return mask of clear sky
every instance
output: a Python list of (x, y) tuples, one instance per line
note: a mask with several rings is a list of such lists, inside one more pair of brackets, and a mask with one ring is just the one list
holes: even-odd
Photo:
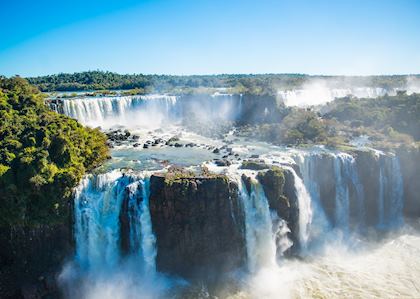
[(238, 73), (298, 73), (321, 74), (391, 74), (420, 73), (420, 0), (305, 0), (147, 0), (30, 0), (0, 0), (0, 74), (28, 76), (99, 69), (125, 73), (193, 74)]

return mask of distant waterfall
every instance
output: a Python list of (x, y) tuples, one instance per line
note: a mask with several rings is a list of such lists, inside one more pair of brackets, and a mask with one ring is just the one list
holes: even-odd
[(278, 95), (283, 101), (286, 106), (297, 106), (301, 107), (324, 104), (332, 101), (336, 98), (342, 98), (350, 95), (359, 98), (376, 98), (384, 95), (388, 93), (392, 95), (396, 93), (396, 89), (392, 89), (388, 90), (383, 88), (375, 87), (364, 87), (342, 88), (331, 88), (325, 85), (326, 84), (309, 83), (301, 89), (289, 90), (282, 90), (278, 91)]
[(193, 120), (203, 122), (219, 119), (233, 121), (239, 117), (241, 111), (238, 111), (238, 103), (243, 98), (230, 94), (215, 94), (211, 96), (207, 95), (180, 96), (158, 95), (128, 96), (98, 97), (70, 98), (62, 100), (64, 114), (76, 119), (82, 123), (94, 127), (99, 126), (103, 128), (109, 128), (113, 126), (138, 127), (160, 127), (166, 124), (178, 123), (184, 120), (189, 121)]
[(75, 228), (76, 250), (76, 260), (83, 268), (92, 270), (116, 266), (122, 258), (120, 248), (121, 231), (119, 218), (124, 199), (128, 201), (128, 215), (130, 230), (130, 253), (137, 258), (146, 273), (154, 273), (156, 252), (155, 245), (155, 237), (152, 232), (149, 208), (149, 178), (124, 175), (118, 171), (113, 171), (109, 173), (86, 177), (76, 190), (75, 199)]
[(180, 106), (177, 103), (177, 97), (173, 96), (159, 95), (148, 95), (144, 96), (130, 96), (83, 98), (63, 99), (63, 113), (78, 120), (84, 124), (94, 126), (109, 127), (115, 125), (133, 126), (136, 125), (146, 125), (151, 122), (160, 125), (163, 121), (176, 120), (181, 116)]

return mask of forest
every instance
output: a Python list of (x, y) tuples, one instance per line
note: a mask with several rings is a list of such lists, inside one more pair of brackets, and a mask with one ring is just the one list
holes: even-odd
[(52, 223), (65, 220), (72, 188), (76, 186), (84, 174), (97, 166), (109, 156), (105, 135), (98, 130), (84, 127), (75, 120), (52, 111), (44, 103), (44, 95), (35, 87), (29, 84), (25, 79), (18, 77), (6, 78), (0, 76), (0, 207), (0, 226), (9, 225), (32, 225), (46, 223)]
[(83, 91), (106, 90), (134, 90), (138, 93), (187, 93), (202, 88), (227, 88), (236, 93), (265, 94), (274, 94), (278, 88), (290, 89), (298, 87), (310, 80), (320, 79), (327, 80), (333, 85), (342, 86), (358, 85), (388, 88), (400, 86), (405, 83), (407, 76), (403, 75), (377, 76), (312, 76), (304, 74), (232, 74), (210, 75), (195, 75), (185, 76), (163, 75), (129, 74), (124, 75), (111, 72), (95, 71), (82, 72), (70, 74), (62, 73), (54, 75), (27, 78), (28, 81), (36, 86), (42, 91), (46, 92), (61, 91)]

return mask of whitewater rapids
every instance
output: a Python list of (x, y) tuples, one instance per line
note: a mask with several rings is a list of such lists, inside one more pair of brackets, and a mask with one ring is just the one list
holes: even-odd
[(255, 276), (248, 278), (237, 293), (218, 297), (233, 299), (264, 298), (268, 299), (279, 298), (301, 299), (312, 298), (420, 298), (420, 258), (420, 235), (404, 233), (398, 236), (389, 239), (379, 244), (365, 243), (362, 250), (352, 251), (340, 244), (331, 244), (326, 246), (322, 254), (312, 256), (305, 260), (286, 261), (278, 267), (261, 269)]

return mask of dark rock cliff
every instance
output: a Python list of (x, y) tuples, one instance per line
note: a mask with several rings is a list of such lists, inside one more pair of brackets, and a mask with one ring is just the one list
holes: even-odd
[(293, 245), (287, 253), (292, 254), (299, 250), (298, 235), (299, 234), (298, 217), (299, 213), (298, 202), (296, 195), (294, 176), (289, 170), (274, 166), (265, 172), (261, 172), (256, 176), (262, 185), (269, 204), (270, 209), (277, 212), (277, 215), (282, 219), (286, 221), (291, 232), (289, 234), (289, 239), (293, 241)]
[(58, 274), (65, 259), (70, 253), (72, 249), (72, 240), (71, 225), (64, 224), (60, 225), (44, 225), (30, 228), (26, 227), (0, 228), (0, 298), (48, 298), (58, 298), (59, 296), (56, 280)]
[(153, 227), (157, 240), (157, 270), (192, 278), (197, 278), (234, 269), (242, 265), (245, 257), (244, 224), (244, 218), (238, 197), (238, 188), (236, 184), (228, 181), (226, 177), (221, 176), (209, 177), (179, 177), (175, 179), (168, 179), (163, 175), (152, 175), (150, 183), (150, 209)]
[(416, 218), (420, 217), (420, 148), (411, 148), (413, 149), (402, 148), (396, 153), (400, 161), (402, 176), (403, 176), (404, 190), (404, 213), (406, 217), (412, 218)]

